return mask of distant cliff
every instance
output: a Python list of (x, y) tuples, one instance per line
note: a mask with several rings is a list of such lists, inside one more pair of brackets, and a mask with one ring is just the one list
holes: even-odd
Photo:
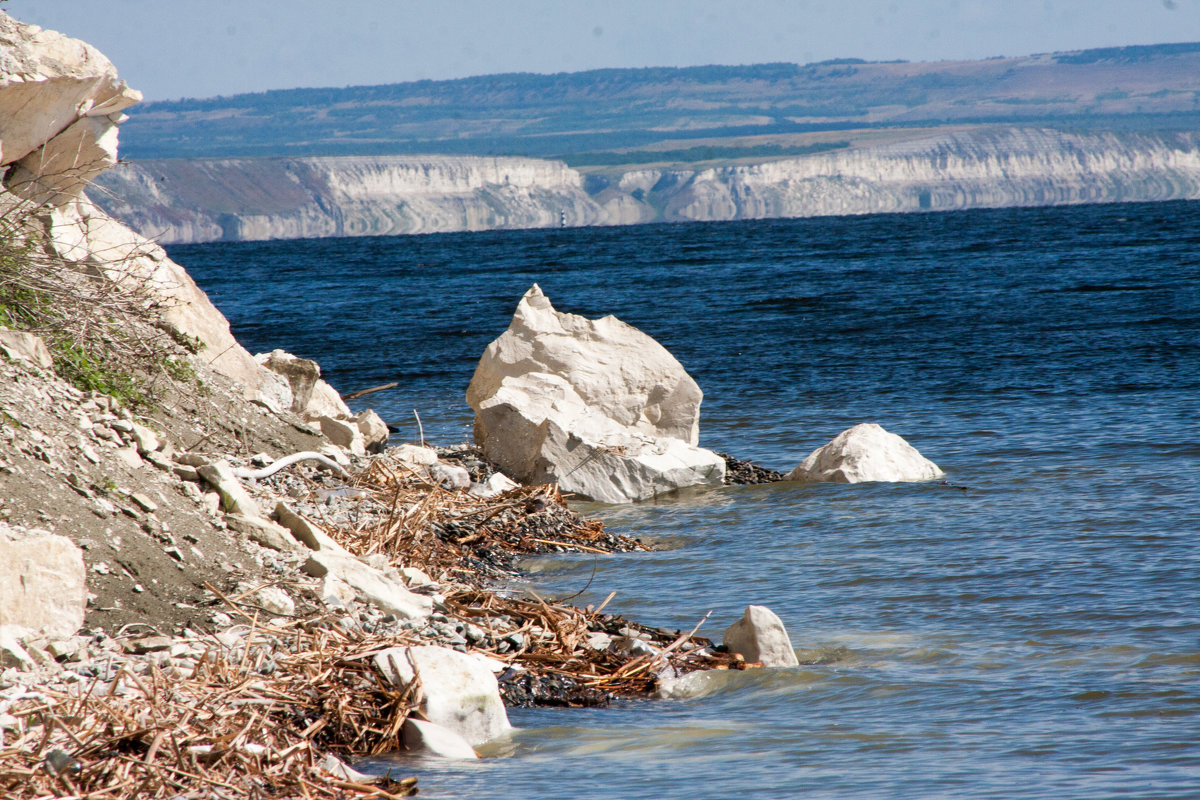
[(243, 159), (150, 160), (121, 165), (98, 180), (107, 194), (97, 202), (142, 233), (166, 243), (397, 234), (445, 231), (788, 217), (1200, 198), (1200, 134), (1067, 133), (1042, 129), (986, 127), (947, 131), (910, 139), (790, 158), (698, 168), (630, 167), (583, 174), (559, 162), (533, 159), (438, 156), (375, 156)]

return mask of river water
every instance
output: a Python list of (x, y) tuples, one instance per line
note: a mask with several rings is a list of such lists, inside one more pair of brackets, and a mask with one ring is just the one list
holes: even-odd
[(342, 392), (398, 380), (401, 388), (369, 398), (402, 440), (417, 438), (416, 409), (428, 438), (445, 444), (469, 438), (471, 417), (462, 396), (482, 349), (506, 327), (519, 296), (536, 281), (559, 309), (595, 316), (611, 313), (652, 335), (677, 356), (705, 391), (700, 443), (784, 471), (852, 424), (872, 420), (901, 435), (946, 471), (949, 483), (728, 487), (627, 507), (585, 506), (611, 527), (663, 546), (654, 553), (543, 559), (527, 564), (538, 590), (592, 604), (617, 591), (609, 609), (648, 623), (687, 629), (712, 610), (703, 634), (717, 637), (748, 603), (768, 605), (785, 621), (804, 666), (730, 674), (699, 699), (627, 702), (604, 710), (514, 710), (515, 739), (478, 764), (406, 762), (427, 797), (516, 798), (1013, 798), (1198, 798), (1200, 783), (1200, 202), (910, 215), (181, 246), (170, 248), (227, 316), (252, 352), (281, 346), (318, 362)]

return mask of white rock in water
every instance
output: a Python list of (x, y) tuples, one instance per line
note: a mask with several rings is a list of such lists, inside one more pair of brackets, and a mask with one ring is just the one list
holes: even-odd
[(610, 315), (596, 320), (556, 311), (536, 283), (522, 298), (507, 331), (488, 346), (477, 367), (467, 391), (467, 401), (477, 412), (481, 404), (498, 393), (504, 379), (536, 372), (555, 375), (564, 379), (587, 405), (622, 427), (656, 437), (670, 437), (696, 446), (699, 435), (699, 411), (703, 395), (697, 384), (667, 350), (646, 334)]
[(0, 626), (7, 626), (52, 638), (70, 638), (83, 624), (87, 592), (86, 575), (82, 550), (65, 537), (37, 530), (23, 536), (0, 522)]
[(517, 479), (530, 484), (557, 483), (560, 489), (606, 503), (624, 503), (647, 499), (683, 487), (706, 484), (719, 485), (724, 479), (725, 461), (716, 454), (674, 438), (650, 436), (622, 426), (588, 406), (568, 382), (558, 375), (532, 373), (522, 376), (505, 378), (495, 393), (477, 407), (476, 433), (487, 432), (481, 443), (484, 455)]
[(397, 688), (405, 688), (419, 675), (421, 683), (421, 699), (419, 709), (428, 721), (448, 729), (464, 739), (470, 745), (477, 745), (504, 734), (511, 729), (500, 694), (496, 677), (483, 659), (438, 646), (392, 647), (375, 655), (374, 662), (379, 671)]
[(752, 605), (747, 607), (743, 617), (724, 631), (723, 644), (732, 652), (741, 654), (748, 662), (761, 662), (764, 667), (777, 667), (796, 666), (798, 662), (789, 637), (779, 617), (765, 607)]
[(862, 423), (844, 431), (826, 445), (814, 451), (799, 465), (785, 476), (785, 480), (809, 482), (830, 482), (851, 483), (875, 481), (892, 482), (912, 482), (936, 479), (944, 474), (937, 465), (925, 458), (900, 436), (890, 433), (875, 423)]

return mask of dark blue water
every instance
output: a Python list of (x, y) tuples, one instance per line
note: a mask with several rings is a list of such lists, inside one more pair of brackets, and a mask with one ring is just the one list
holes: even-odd
[(710, 609), (714, 637), (752, 601), (775, 609), (810, 666), (731, 675), (697, 699), (629, 703), (602, 711), (514, 711), (520, 731), (501, 756), (471, 765), (418, 765), (423, 796), (498, 798), (812, 797), (817, 798), (1197, 798), (1200, 788), (1200, 203), (1166, 203), (892, 216), (171, 247), (254, 352), (279, 346), (317, 361), (343, 392), (399, 379), (401, 388), (369, 399), (404, 439), (416, 438), (415, 408), (429, 438), (447, 442), (469, 438), (470, 416), (462, 397), (480, 352), (505, 327), (518, 298), (536, 280), (560, 309), (595, 316), (611, 313), (653, 335), (679, 358), (705, 390), (701, 443), (786, 470), (852, 423), (873, 421), (903, 436), (946, 471), (954, 488), (938, 484), (733, 487), (635, 507), (590, 507), (615, 528), (671, 547), (651, 554), (556, 559), (529, 564), (541, 589), (568, 595), (591, 583), (577, 602), (595, 602), (617, 590), (610, 608), (650, 623), (689, 628)]

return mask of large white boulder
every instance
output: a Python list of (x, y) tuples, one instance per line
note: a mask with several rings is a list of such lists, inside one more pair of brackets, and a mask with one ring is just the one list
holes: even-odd
[(603, 502), (620, 503), (646, 499), (687, 486), (722, 483), (725, 460), (696, 446), (701, 392), (679, 363), (653, 339), (611, 316), (595, 320), (557, 312), (535, 284), (522, 298), (508, 330), (486, 348), (468, 390), (466, 398), (476, 413), (475, 437), (485, 456), (513, 478), (528, 483), (557, 483), (561, 489)]
[(797, 665), (798, 661), (785, 628), (778, 616), (765, 607), (750, 605), (746, 609), (743, 617), (724, 631), (723, 643), (731, 652), (740, 654), (749, 662), (761, 662), (764, 667), (784, 667)]
[(606, 503), (634, 502), (688, 486), (708, 484), (719, 485), (724, 479), (725, 462), (719, 455), (674, 438), (650, 436), (624, 427), (586, 405), (570, 384), (556, 374), (532, 373), (504, 379), (496, 393), (477, 407), (476, 429), (488, 432), (481, 444), (485, 455), (513, 477), (528, 484), (557, 483), (560, 489)]
[(375, 655), (374, 662), (380, 673), (397, 688), (406, 689), (418, 676), (420, 681), (420, 697), (418, 708), (428, 721), (452, 731), (473, 746), (497, 737), (511, 730), (500, 694), (496, 677), (484, 657), (471, 655), (436, 646), (392, 647)]
[(485, 349), (467, 391), (467, 402), (474, 409), (497, 392), (504, 379), (534, 372), (558, 375), (567, 381), (586, 404), (620, 425), (652, 436), (675, 438), (696, 446), (699, 436), (699, 411), (703, 393), (681, 364), (654, 339), (610, 315), (596, 320), (556, 311), (536, 283), (521, 299), (508, 329)]
[(67, 538), (42, 531), (19, 533), (0, 522), (0, 626), (8, 626), (48, 638), (72, 637), (83, 624), (87, 592), (85, 567), (81, 550)]
[(862, 423), (842, 432), (826, 445), (814, 451), (799, 465), (785, 476), (785, 480), (808, 482), (830, 482), (851, 483), (875, 481), (896, 482), (912, 482), (936, 479), (944, 474), (937, 465), (925, 458), (901, 437), (890, 433), (875, 423)]

